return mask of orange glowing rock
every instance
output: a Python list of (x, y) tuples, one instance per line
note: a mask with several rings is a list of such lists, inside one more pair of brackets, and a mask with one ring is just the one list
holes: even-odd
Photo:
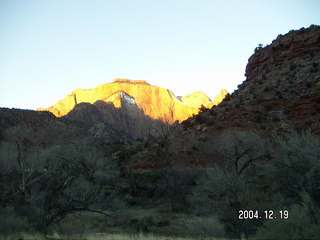
[[(122, 92), (127, 96), (127, 101), (134, 101), (142, 109), (145, 114), (154, 119), (158, 119), (165, 122), (172, 123), (177, 120), (180, 122), (190, 117), (194, 114), (198, 114), (199, 108), (203, 105), (208, 108), (210, 108), (218, 102), (213, 102), (203, 93), (199, 92), (188, 95), (180, 100), (175, 96), (171, 90), (151, 85), (144, 81), (140, 81), (124, 79), (115, 79), (112, 83), (102, 84), (92, 89), (77, 89), (68, 95), (62, 100), (50, 107), (45, 109), (38, 109), (38, 111), (47, 111), (52, 112), (55, 116), (60, 117), (69, 113), (77, 104), (85, 102), (92, 104), (99, 100), (106, 102), (112, 102), (116, 108), (121, 108), (121, 102), (119, 99), (118, 94)], [(224, 99), (220, 96), (219, 101)]]

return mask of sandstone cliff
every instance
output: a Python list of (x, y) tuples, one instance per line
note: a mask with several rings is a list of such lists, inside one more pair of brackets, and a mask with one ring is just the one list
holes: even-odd
[(191, 107), (198, 108), (202, 105), (206, 107), (207, 108), (211, 108), (214, 104), (206, 94), (202, 92), (195, 92), (191, 94), (189, 94), (181, 98), (181, 101), (187, 105)]
[(209, 108), (223, 99), (220, 97), (219, 101), (212, 102), (204, 93), (198, 93), (187, 96), (181, 101), (175, 96), (171, 90), (151, 85), (144, 81), (138, 81), (123, 79), (116, 79), (114, 82), (100, 85), (93, 89), (77, 89), (71, 93), (64, 99), (58, 102), (54, 105), (46, 109), (37, 109), (40, 110), (46, 110), (59, 117), (66, 115), (78, 104), (83, 103), (90, 103), (92, 104), (99, 100), (106, 102), (110, 102), (117, 108), (122, 107), (122, 103), (118, 97), (119, 92), (124, 92), (128, 101), (132, 101), (142, 110), (144, 114), (154, 119), (157, 119), (171, 124), (177, 120), (180, 122), (198, 113), (198, 109), (203, 105)]
[(228, 94), (228, 91), (226, 89), (222, 89), (214, 99), (213, 104), (213, 105), (217, 105), (221, 103)]
[[(84, 102), (78, 104), (66, 115), (62, 117), (63, 119), (74, 120), (82, 122), (94, 126), (98, 126), (104, 124), (122, 133), (125, 133), (130, 136), (135, 137), (143, 137), (149, 134), (157, 135), (153, 131), (160, 128), (162, 123), (161, 121), (152, 119), (144, 114), (142, 110), (137, 104), (135, 100), (124, 92), (120, 91), (112, 95), (107, 102), (99, 100), (92, 104)], [(115, 105), (120, 106), (122, 107), (115, 107)]]

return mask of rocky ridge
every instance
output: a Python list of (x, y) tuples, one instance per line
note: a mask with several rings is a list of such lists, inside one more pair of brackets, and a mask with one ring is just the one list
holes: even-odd
[(183, 123), (186, 129), (185, 135), (196, 131), (203, 136), (210, 134), (216, 134), (226, 128), (249, 129), (267, 132), (271, 134), (281, 131), (286, 132), (297, 130), (309, 129), (315, 133), (320, 133), (320, 35), (320, 26), (310, 26), (310, 28), (291, 31), (283, 36), (281, 35), (268, 46), (256, 48), (255, 53), (249, 58), (246, 70), (246, 80), (229, 96), (219, 105), (194, 117), (187, 120)]

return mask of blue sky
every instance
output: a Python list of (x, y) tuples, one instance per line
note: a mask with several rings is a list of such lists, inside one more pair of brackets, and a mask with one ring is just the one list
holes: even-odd
[(116, 78), (126, 78), (136, 80), (145, 80), (154, 85), (171, 89), (177, 96), (201, 90), (213, 99), (219, 90), (224, 88), (231, 92), (245, 79), (244, 74), (248, 59), (253, 53), (254, 49), (259, 43), (268, 44), (280, 34), (284, 34), (293, 29), (298, 29), (314, 24), (320, 25), (320, 0), (271, 0), (267, 1), (195, 0), (78, 0), (0, 0), (0, 107), (32, 109), (51, 106), (76, 88), (93, 88), (99, 84), (112, 82)]

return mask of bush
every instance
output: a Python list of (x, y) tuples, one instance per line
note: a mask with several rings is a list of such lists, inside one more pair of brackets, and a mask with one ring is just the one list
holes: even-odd
[(313, 84), (313, 82), (311, 81), (305, 81), (304, 83), (307, 88), (311, 88)]
[(223, 101), (230, 101), (231, 97), (230, 93), (227, 93), (224, 98)]
[[(263, 226), (257, 232), (254, 238), (257, 239), (288, 239), (292, 240), (297, 239), (295, 240), (302, 239), (317, 239), (320, 235), (320, 229), (316, 221), (313, 220), (310, 216), (310, 209), (307, 203), (300, 205), (294, 205), (289, 211), (289, 219), (277, 219), (266, 221)], [(320, 212), (318, 207), (317, 209), (317, 221), (320, 221), (319, 216)]]
[(288, 205), (287, 206), (293, 203), (300, 203), (302, 200), (300, 192), (304, 191), (308, 192), (314, 201), (320, 203), (319, 194), (318, 195), (319, 189), (317, 182), (320, 178), (320, 169), (319, 158), (320, 154), (319, 147), (320, 141), (319, 137), (315, 136), (308, 132), (303, 133), (295, 133), (278, 137), (273, 143), (273, 156), (277, 159), (268, 167), (270, 167), (266, 174), (267, 181), (273, 181), (271, 192), (281, 194), (283, 202), (278, 204)]
[(265, 119), (262, 113), (259, 113), (255, 116), (254, 121), (257, 123), (262, 123)]
[(215, 168), (207, 170), (207, 176), (202, 178), (198, 183), (198, 187), (194, 193), (193, 199), (194, 205), (198, 206), (196, 213), (198, 216), (209, 217), (216, 215), (223, 227), (227, 237), (234, 238), (240, 238), (243, 234), (246, 236), (252, 235), (261, 223), (255, 220), (246, 220), (240, 221), (238, 218), (238, 213), (239, 209), (256, 209), (258, 206), (256, 202), (256, 198), (254, 196), (256, 193), (254, 187), (249, 184), (245, 176), (239, 175), (232, 172), (228, 172), (219, 167), (215, 167)]
[(183, 223), (185, 226), (187, 230), (187, 234), (190, 236), (195, 237), (212, 237), (221, 238), (225, 237), (225, 233), (223, 225), (219, 222), (218, 218), (214, 216), (209, 216), (211, 217), (199, 217), (189, 218)]
[[(220, 146), (211, 145), (211, 148), (216, 148), (223, 152), (225, 157), (225, 165), (211, 169), (207, 169), (207, 175), (199, 180), (192, 199), (194, 206), (198, 206), (195, 210), (195, 214), (205, 217), (216, 216), (223, 225), (227, 237), (253, 236), (258, 228), (255, 238), (270, 239), (277, 239), (285, 235), (290, 239), (308, 238), (312, 239), (319, 234), (315, 223), (319, 222), (320, 194), (319, 182), (320, 178), (320, 153), (319, 149), (320, 139), (308, 132), (303, 132), (269, 138), (263, 138), (256, 134), (242, 131), (232, 132), (230, 131), (219, 137)], [(277, 219), (266, 221), (262, 228), (263, 220), (259, 219), (238, 221), (238, 209), (257, 209), (261, 211), (267, 209), (280, 210), (289, 209), (289, 220), (281, 220)], [(239, 171), (249, 159), (263, 159), (274, 158), (273, 162), (267, 165), (253, 162), (254, 167), (247, 166), (243, 172)], [(305, 217), (307, 222), (302, 222)]]
[(291, 71), (295, 69), (297, 66), (296, 64), (292, 64), (291, 63), (290, 68)]
[(263, 44), (259, 43), (261, 44), (258, 44), (258, 45), (255, 49), (254, 51), (255, 53), (262, 49), (263, 49)]
[(0, 223), (1, 221), (0, 228), (0, 233), (5, 234), (18, 232), (22, 232), (31, 231), (30, 227), (31, 225), (26, 217), (22, 217), (17, 214), (12, 207), (8, 207), (10, 208), (4, 208), (0, 209)]

